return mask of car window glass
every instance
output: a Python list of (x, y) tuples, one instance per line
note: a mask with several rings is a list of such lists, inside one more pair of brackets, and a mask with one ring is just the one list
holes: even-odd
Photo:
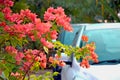
[(105, 60), (120, 59), (120, 29), (102, 29), (104, 30), (100, 29), (102, 30), (89, 30), (84, 32), (86, 33), (83, 33), (89, 37), (89, 42), (93, 42), (93, 40), (96, 44), (96, 48), (95, 52), (98, 54), (99, 58), (100, 61)]

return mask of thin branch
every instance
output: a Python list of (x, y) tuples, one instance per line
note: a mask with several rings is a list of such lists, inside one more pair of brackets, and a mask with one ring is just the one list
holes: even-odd
[[(24, 80), (27, 74), (28, 74), (31, 67), (35, 61), (35, 58), (40, 54), (36, 55), (33, 60), (33, 61), (28, 68), (27, 72), (26, 70), (24, 77), (23, 75), (23, 80)], [(28, 75), (28, 80), (29, 80), (29, 76)]]

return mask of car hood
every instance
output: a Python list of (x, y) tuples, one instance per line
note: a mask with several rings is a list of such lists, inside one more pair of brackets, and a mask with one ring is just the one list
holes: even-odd
[(117, 65), (91, 65), (91, 67), (87, 69), (86, 70), (86, 71), (94, 76), (99, 80), (120, 80), (120, 64), (115, 64)]

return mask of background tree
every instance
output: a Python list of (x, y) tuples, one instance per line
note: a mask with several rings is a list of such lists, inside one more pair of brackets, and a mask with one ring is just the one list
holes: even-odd
[(70, 16), (72, 19), (72, 23), (91, 23), (100, 22), (98, 21), (99, 19), (102, 20), (103, 23), (105, 19), (106, 20), (109, 22), (115, 22), (113, 21), (119, 22), (120, 20), (117, 15), (118, 12), (120, 8), (120, 0), (61, 0), (63, 1), (57, 0), (26, 0), (28, 4), (30, 9), (34, 12), (35, 12), (40, 16), (38, 17), (43, 18), (42, 14), (44, 14), (44, 12), (47, 8), (51, 6), (55, 7), (62, 6), (65, 10), (66, 14)]

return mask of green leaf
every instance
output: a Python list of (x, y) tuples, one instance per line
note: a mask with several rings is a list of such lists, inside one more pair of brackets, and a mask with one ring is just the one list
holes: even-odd
[(60, 72), (55, 72), (54, 71), (53, 76), (57, 76), (59, 73)]
[(51, 80), (49, 78), (45, 78), (45, 80)]
[(42, 75), (39, 75), (37, 78), (37, 80), (42, 80), (43, 79)]
[(48, 48), (44, 46), (43, 48), (48, 55)]
[(9, 74), (9, 70), (7, 66), (4, 64), (0, 64), (5, 68), (4, 73), (6, 78), (8, 78)]
[(19, 66), (15, 66), (12, 70), (12, 72), (17, 72), (19, 70)]
[(51, 72), (46, 72), (45, 75), (47, 76), (51, 75)]
[(37, 75), (30, 75), (30, 78), (35, 80), (36, 76)]
[(39, 62), (35, 62), (31, 68), (31, 71), (39, 71), (40, 66), (39, 65), (40, 63)]
[(10, 41), (11, 45), (15, 47), (17, 44), (16, 45), (17, 41), (13, 38), (15, 37), (10, 37)]
[(0, 21), (4, 21), (4, 15), (1, 11), (0, 14)]

